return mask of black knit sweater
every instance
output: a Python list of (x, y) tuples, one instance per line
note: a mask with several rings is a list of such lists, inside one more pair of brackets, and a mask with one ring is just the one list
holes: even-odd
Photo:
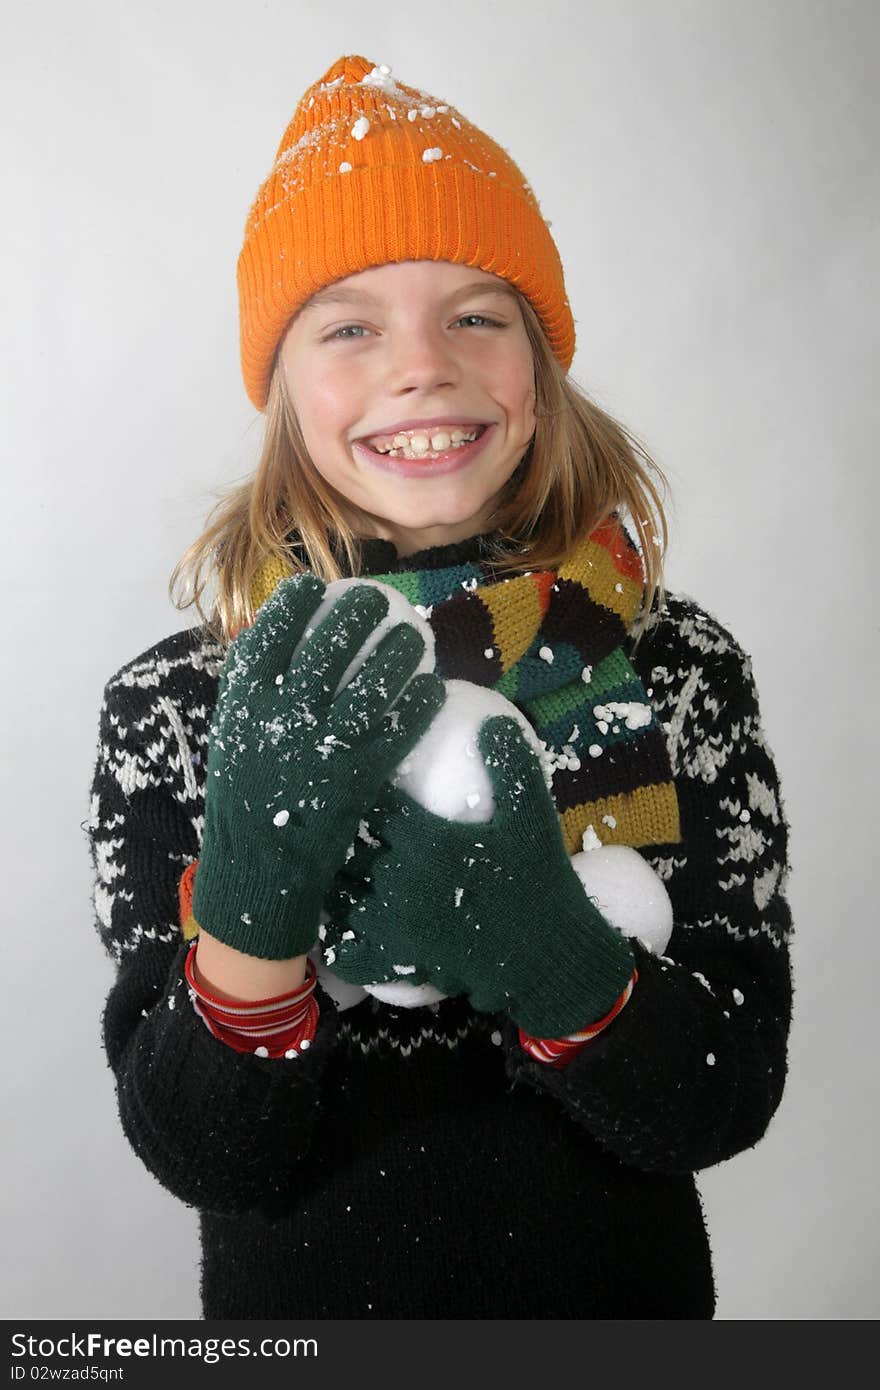
[[(480, 1015), (460, 998), (413, 1010), (394, 1009), (370, 997), (341, 1013), (319, 985), (320, 1022), (310, 1049), (294, 1060), (238, 1054), (211, 1035), (189, 1000), (178, 920), (178, 884), (183, 868), (198, 856), (203, 825), (205, 748), (224, 650), (199, 627), (175, 634), (123, 667), (105, 687), (89, 822), (98, 928), (119, 969), (104, 1012), (104, 1044), (116, 1078), (121, 1124), (136, 1153), (163, 1186), (201, 1213), (203, 1310), (206, 1318), (709, 1318), (715, 1302), (710, 1254), (694, 1173), (757, 1143), (783, 1094), (791, 1003), (786, 827), (773, 760), (763, 735), (749, 659), (724, 627), (688, 599), (669, 596), (631, 657), (666, 732), (682, 821), (682, 842), (644, 855), (666, 882), (676, 922), (666, 956), (655, 958), (634, 943), (640, 980), (614, 1025), (560, 1070), (529, 1059), (504, 1015)], [(474, 559), (477, 540), (397, 560), (389, 542), (371, 542), (365, 552), (364, 573)]]

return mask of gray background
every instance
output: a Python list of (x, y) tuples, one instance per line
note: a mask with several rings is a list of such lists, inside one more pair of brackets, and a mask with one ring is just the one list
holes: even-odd
[(715, 612), (752, 654), (792, 830), (796, 1003), (787, 1095), (758, 1148), (700, 1175), (720, 1286), (719, 1318), (869, 1318), (877, 1315), (876, 1048), (877, 915), (866, 870), (875, 828), (877, 624), (871, 553), (877, 514), (877, 117), (872, 99), (879, 26), (870, 0), (557, 3), (278, 3), (5, 3), (2, 39), (4, 508), (3, 865), (4, 1316), (26, 1318), (198, 1316), (196, 1217), (147, 1175), (121, 1135), (98, 1020), (113, 973), (92, 926), (85, 820), (103, 683), (119, 665), (191, 619), (169, 606), (165, 584), (177, 556), (199, 530), (216, 488), (251, 471), (262, 429), (239, 381), (235, 268), (245, 217), (300, 93), (342, 53), (360, 53), (463, 111), (507, 147), (533, 185), (560, 247), (580, 340), (572, 374), (645, 442), (668, 472), (675, 492), (669, 580)]

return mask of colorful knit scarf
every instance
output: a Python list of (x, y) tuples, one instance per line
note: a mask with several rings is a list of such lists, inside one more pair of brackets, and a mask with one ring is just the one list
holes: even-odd
[[(621, 524), (613, 517), (576, 545), (559, 569), (494, 578), (488, 565), (475, 559), (441, 568), (400, 569), (368, 576), (397, 589), (428, 619), (435, 636), (437, 673), (445, 679), (461, 679), (493, 688), (520, 707), (546, 745), (553, 768), (552, 794), (569, 854), (598, 842), (643, 847), (681, 841), (677, 798), (665, 741), (644, 687), (625, 653), (625, 642), (642, 600), (644, 581), (641, 559)], [(255, 610), (292, 569), (274, 556), (259, 572), (251, 591)]]

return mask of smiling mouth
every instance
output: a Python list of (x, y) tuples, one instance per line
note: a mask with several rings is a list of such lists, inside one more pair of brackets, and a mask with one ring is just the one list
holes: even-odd
[(477, 460), (490, 445), (497, 428), (496, 423), (489, 423), (479, 428), (478, 436), (471, 441), (461, 443), (460, 447), (451, 446), (445, 450), (405, 453), (394, 449), (386, 453), (380, 453), (369, 447), (365, 441), (354, 441), (353, 448), (356, 454), (360, 452), (371, 468), (386, 473), (408, 478), (429, 479), (461, 471)]
[(434, 461), (451, 456), (466, 449), (476, 443), (489, 427), (488, 423), (472, 427), (475, 437), (468, 439), (452, 441), (448, 447), (437, 450), (429, 448), (414, 449), (410, 445), (377, 449), (366, 438), (355, 442), (379, 458), (398, 458), (413, 461)]

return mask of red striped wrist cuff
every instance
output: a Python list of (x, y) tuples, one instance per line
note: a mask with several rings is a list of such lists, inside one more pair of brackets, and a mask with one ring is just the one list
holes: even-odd
[(256, 1053), (265, 1057), (295, 1057), (309, 1046), (315, 1034), (320, 1013), (314, 992), (317, 977), (314, 962), (308, 958), (306, 978), (302, 985), (285, 994), (255, 1001), (233, 1001), (220, 998), (209, 991), (197, 980), (194, 969), (197, 946), (195, 941), (185, 959), (185, 973), (193, 1006), (213, 1035), (238, 1052)]
[(559, 1039), (539, 1039), (527, 1034), (522, 1028), (518, 1029), (518, 1039), (520, 1044), (529, 1055), (540, 1062), (559, 1068), (565, 1066), (616, 1018), (631, 997), (634, 986), (638, 979), (638, 971), (634, 970), (631, 979), (612, 1007), (603, 1018), (583, 1029)]

